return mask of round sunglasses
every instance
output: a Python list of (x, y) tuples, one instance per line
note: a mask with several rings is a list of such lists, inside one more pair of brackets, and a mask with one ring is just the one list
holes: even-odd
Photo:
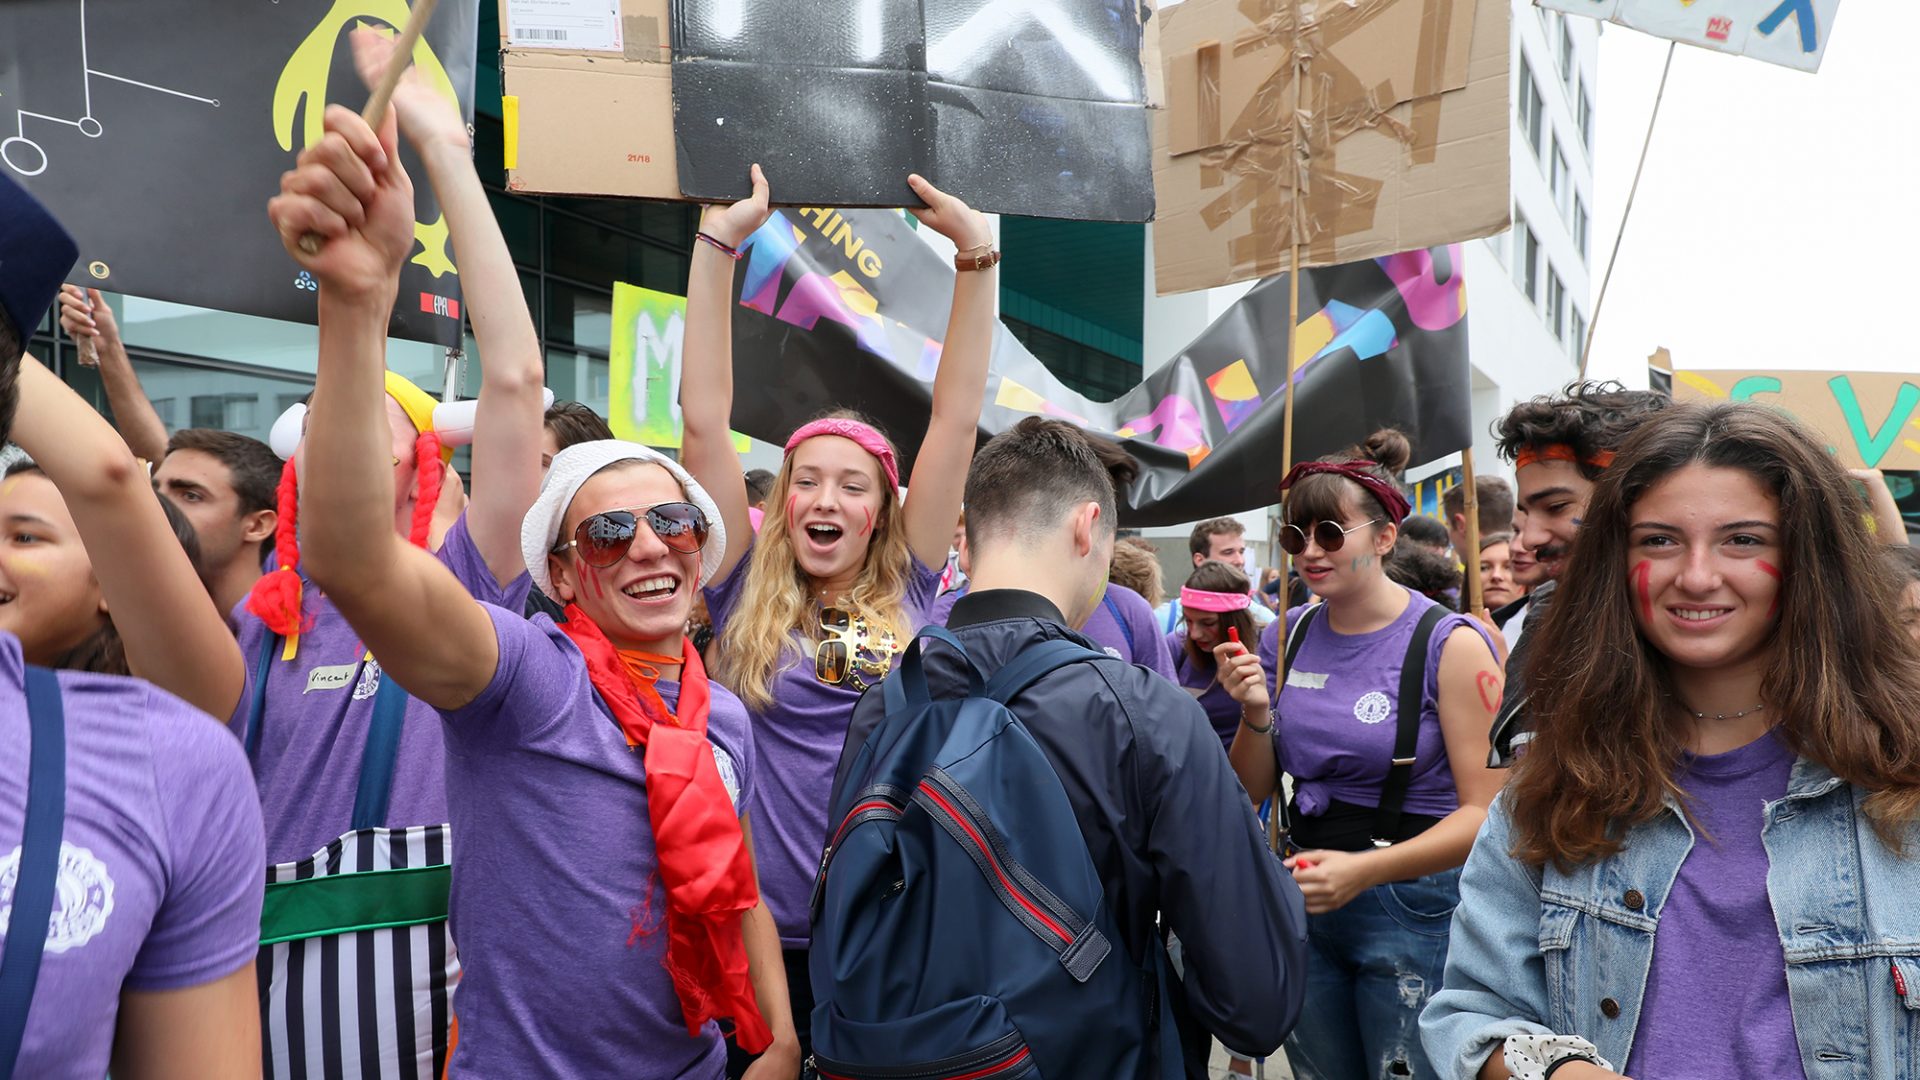
[(570, 547), (578, 548), (582, 560), (589, 566), (603, 569), (614, 565), (627, 556), (638, 533), (641, 518), (670, 550), (685, 554), (698, 553), (707, 541), (710, 527), (705, 513), (697, 506), (684, 502), (669, 502), (652, 506), (610, 510), (589, 516), (577, 527), (574, 539), (555, 548), (556, 554)]
[[(1369, 520), (1350, 529), (1342, 529), (1338, 522), (1327, 520), (1316, 521), (1311, 524), (1313, 541), (1325, 552), (1336, 552), (1343, 548), (1347, 534), (1380, 522), (1378, 518)], [(1297, 556), (1305, 550), (1308, 533), (1292, 523), (1281, 526), (1279, 541), (1281, 547), (1287, 554)]]

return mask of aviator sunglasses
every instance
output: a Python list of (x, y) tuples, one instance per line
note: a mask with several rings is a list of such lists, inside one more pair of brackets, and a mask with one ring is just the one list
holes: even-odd
[[(1350, 529), (1343, 529), (1336, 521), (1322, 520), (1312, 523), (1312, 537), (1322, 551), (1330, 553), (1341, 550), (1349, 533), (1380, 522), (1376, 517)], [(1308, 533), (1294, 524), (1287, 523), (1280, 528), (1279, 545), (1288, 555), (1298, 556), (1305, 550)]]
[(588, 566), (603, 569), (614, 565), (627, 555), (638, 533), (640, 519), (644, 518), (648, 526), (670, 550), (692, 555), (702, 549), (709, 535), (709, 521), (701, 509), (687, 502), (669, 502), (647, 507), (609, 510), (589, 516), (577, 527), (574, 539), (554, 549), (556, 554), (570, 547), (578, 548), (582, 559)]

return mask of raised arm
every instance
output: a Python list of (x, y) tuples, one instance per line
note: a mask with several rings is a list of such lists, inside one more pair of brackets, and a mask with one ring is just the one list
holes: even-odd
[(99, 291), (63, 284), (60, 296), (60, 320), (68, 335), (78, 341), (93, 339), (95, 365), (100, 374), (114, 422), (123, 440), (138, 458), (154, 464), (165, 458), (168, 436), (165, 426), (144, 392), (119, 333), (115, 317)]
[(145, 469), (111, 426), (80, 397), (31, 357), (23, 357), (19, 377), (20, 403), (12, 439), (33, 458), (60, 491), (85, 546), (133, 675), (146, 679), (215, 717), (230, 716), (242, 693), (245, 668), (235, 639), (170, 526)]
[[(998, 269), (957, 272), (947, 331), (933, 387), (931, 413), (911, 475), (904, 520), (909, 545), (922, 566), (937, 567), (943, 563), (954, 523), (961, 511), (964, 488), (974, 450), (995, 331), (995, 308), (998, 292)], [(916, 174), (908, 182), (928, 207), (911, 211), (923, 223), (949, 239), (962, 254), (981, 254), (992, 248), (994, 238), (986, 217), (958, 198), (944, 193)]]
[(1883, 471), (1876, 469), (1850, 469), (1850, 474), (1864, 485), (1874, 523), (1875, 539), (1882, 543), (1899, 546), (1908, 543), (1908, 531), (1903, 517)]
[[(680, 397), (683, 426), (682, 462), (719, 506), (728, 543), (712, 582), (726, 579), (746, 551), (754, 533), (749, 519), (744, 474), (730, 435), (733, 376), (731, 320), (735, 260), (709, 243), (697, 242), (693, 246), (688, 291)], [(770, 189), (759, 165), (752, 166), (753, 195), (726, 208), (709, 207), (701, 222), (701, 232), (736, 250), (769, 218)]]
[[(484, 371), (477, 409), (472, 457), (473, 484), (467, 514), (470, 534), (496, 580), (504, 587), (526, 572), (520, 548), (521, 523), (539, 492), (544, 370), (540, 343), (510, 255), (473, 164), (467, 126), (449, 95), (431, 86), (416, 68), (408, 68), (393, 96), (401, 130), (424, 163), (429, 181), (447, 221), (459, 265), (460, 282)], [(362, 29), (353, 34), (354, 55), (363, 78), (371, 83), (385, 67), (395, 43), (374, 30)]]
[[(395, 480), (385, 410), (385, 333), (402, 265), (413, 249), (413, 188), (399, 160), (391, 117), (378, 136), (353, 112), (336, 105), (326, 110), (324, 139), (300, 154), (298, 169), (282, 177), (281, 193), (269, 203), (270, 216), (290, 255), (320, 282), (318, 377), (307, 421), (302, 474), (302, 564), (400, 686), (438, 709), (459, 708), (487, 688), (498, 662), (498, 641), (485, 611), (435, 558), (396, 535), (390, 518)], [(324, 240), (317, 255), (302, 251), (299, 239), (312, 232)]]

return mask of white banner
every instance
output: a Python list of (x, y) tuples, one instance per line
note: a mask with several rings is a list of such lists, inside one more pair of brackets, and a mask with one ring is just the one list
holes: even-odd
[(1541, 8), (1613, 22), (1657, 36), (1811, 72), (1818, 71), (1840, 0), (1535, 0)]

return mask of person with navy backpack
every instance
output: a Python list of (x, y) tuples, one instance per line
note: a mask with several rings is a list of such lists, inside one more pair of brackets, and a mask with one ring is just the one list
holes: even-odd
[[(235, 1080), (259, 1074), (259, 1033), (252, 966), (261, 901), (255, 881), (263, 858), (263, 830), (243, 755), (231, 735), (205, 713), (141, 680), (28, 665), (19, 636), (0, 630), (0, 1079), (97, 1080), (112, 1066), (118, 1074)], [(22, 337), (40, 324), (78, 253), (71, 236), (20, 186), (0, 175), (0, 444), (10, 435), (21, 398)], [(6, 565), (26, 575), (29, 561), (48, 558), (33, 521), (10, 521)]]
[[(976, 456), (966, 488), (972, 591), (956, 603), (947, 628), (923, 631), (892, 677), (858, 703), (833, 785), (827, 844), (811, 902), (812, 1056), (824, 1080), (1179, 1077), (1204, 1066), (1212, 1035), (1242, 1055), (1265, 1055), (1277, 1049), (1302, 1008), (1305, 935), (1304, 901), (1272, 853), (1200, 707), (1168, 679), (1100, 653), (1070, 627), (1084, 623), (1101, 602), (1114, 540), (1114, 489), (1084, 435), (1067, 423), (1031, 417), (994, 439)], [(1183, 943), (1184, 971), (1172, 972), (1163, 941), (1169, 930)]]

